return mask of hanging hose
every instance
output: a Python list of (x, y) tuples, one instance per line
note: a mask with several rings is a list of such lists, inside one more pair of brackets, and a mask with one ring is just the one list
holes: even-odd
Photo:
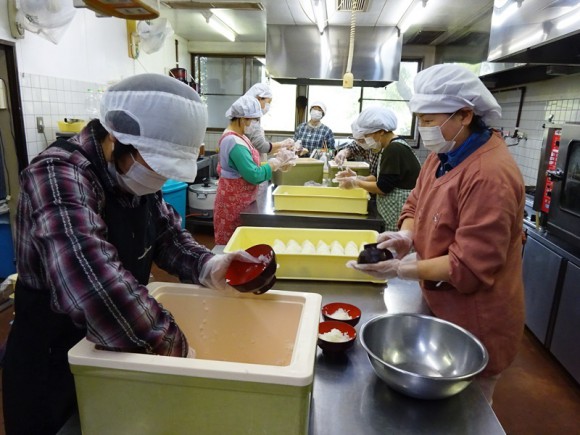
[(356, 12), (358, 4), (358, 0), (354, 0), (352, 5), (351, 14), (351, 19), (350, 40), (348, 58), (346, 72), (351, 73), (352, 64), (354, 47), (355, 36), (356, 22)]
[(355, 35), (356, 23), (356, 12), (358, 8), (358, 0), (353, 0), (351, 11), (351, 21), (350, 38), (348, 58), (347, 63), (346, 72), (343, 77), (343, 88), (352, 88), (354, 79), (353, 75), (351, 72), (353, 56), (354, 48)]

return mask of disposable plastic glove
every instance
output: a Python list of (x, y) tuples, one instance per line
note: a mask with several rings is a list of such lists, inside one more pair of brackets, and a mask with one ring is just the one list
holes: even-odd
[(418, 261), (419, 259), (416, 253), (413, 253), (406, 256), (401, 260), (398, 268), (397, 275), (400, 279), (411, 280), (419, 280), (418, 271)]
[(287, 138), (280, 142), (280, 146), (285, 149), (291, 149), (294, 147), (295, 143), (294, 139), (292, 138)]
[(347, 170), (340, 171), (336, 174), (335, 178), (337, 179), (344, 178), (355, 177), (357, 176), (356, 172), (349, 168), (345, 169)]
[(210, 288), (218, 290), (225, 290), (233, 288), (226, 283), (226, 272), (232, 261), (236, 260), (251, 263), (258, 263), (261, 261), (245, 251), (240, 250), (231, 253), (216, 255), (206, 262), (202, 268), (199, 279), (201, 285)]
[(275, 157), (268, 159), (268, 163), (272, 170), (272, 172), (278, 171), (282, 166), (282, 164), (281, 160)]
[(339, 151), (334, 158), (334, 161), (339, 167), (342, 166), (347, 159), (349, 154), (347, 150), (346, 149), (342, 149), (344, 150)]
[(355, 177), (350, 177), (336, 178), (332, 181), (338, 182), (339, 188), (346, 189), (352, 189), (357, 187), (357, 176), (353, 176)]
[(401, 259), (408, 254), (413, 246), (413, 232), (409, 230), (401, 230), (397, 232), (388, 231), (381, 233), (377, 239), (377, 248), (394, 250), (396, 252), (395, 259)]
[(286, 149), (280, 151), (276, 154), (276, 158), (280, 160), (281, 164), (280, 169), (283, 172), (290, 170), (294, 166), (296, 165), (298, 158), (293, 151)]
[(394, 278), (398, 276), (398, 270), (401, 260), (394, 259), (372, 264), (360, 264), (353, 260), (347, 262), (346, 265), (347, 267), (361, 271), (375, 278), (384, 280)]
[(415, 252), (405, 257), (401, 260), (395, 259), (385, 261), (372, 264), (360, 264), (353, 260), (347, 262), (347, 267), (349, 267), (363, 272), (378, 279), (385, 279), (398, 278), (406, 280), (418, 280), (418, 258)]

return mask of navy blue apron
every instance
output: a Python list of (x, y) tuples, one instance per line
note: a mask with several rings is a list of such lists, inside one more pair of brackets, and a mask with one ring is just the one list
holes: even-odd
[[(56, 433), (76, 410), (76, 396), (73, 377), (70, 371), (67, 356), (67, 351), (85, 336), (86, 330), (76, 327), (67, 315), (54, 313), (50, 307), (49, 290), (30, 288), (17, 280), (15, 291), (15, 318), (8, 337), (3, 365), (3, 404), (6, 435), (51, 435)], [(149, 279), (153, 258), (153, 246), (156, 235), (153, 219), (154, 195), (142, 195), (140, 204), (135, 208), (128, 208), (121, 205), (112, 193), (106, 192), (106, 201), (103, 218), (107, 226), (108, 233), (107, 240), (117, 248), (120, 260), (124, 268), (130, 271), (141, 284), (146, 285)], [(72, 152), (78, 151), (87, 156), (81, 148), (65, 140), (59, 140), (52, 145)]]

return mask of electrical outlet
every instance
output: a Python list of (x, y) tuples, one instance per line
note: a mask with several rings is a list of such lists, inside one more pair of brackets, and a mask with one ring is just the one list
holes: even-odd
[(39, 133), (43, 133), (44, 131), (44, 124), (43, 117), (36, 117), (37, 127), (37, 132)]

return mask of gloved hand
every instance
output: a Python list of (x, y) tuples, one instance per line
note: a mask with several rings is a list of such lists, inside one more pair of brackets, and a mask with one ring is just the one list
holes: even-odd
[(232, 261), (236, 260), (251, 263), (258, 263), (261, 261), (242, 249), (231, 253), (216, 255), (204, 264), (201, 270), (199, 280), (201, 285), (210, 288), (218, 290), (225, 290), (233, 288), (226, 283), (226, 272)]
[(275, 157), (268, 159), (268, 163), (271, 168), (272, 172), (278, 171), (281, 168), (282, 164), (281, 160)]
[(298, 158), (293, 151), (287, 149), (283, 149), (276, 154), (276, 158), (280, 161), (281, 165), (280, 165), (279, 169), (283, 172), (290, 170), (295, 165)]
[(418, 259), (416, 253), (413, 253), (403, 258), (402, 260), (396, 259), (389, 260), (372, 264), (360, 264), (353, 260), (347, 262), (346, 266), (363, 272), (378, 279), (389, 279), (398, 277), (398, 278), (406, 280), (418, 280)]
[(293, 151), (297, 152), (299, 153), (303, 148), (302, 143), (301, 145), (301, 140), (296, 140), (294, 143), (293, 147)]
[(377, 247), (381, 249), (390, 249), (396, 251), (395, 259), (401, 259), (408, 254), (413, 246), (413, 232), (409, 230), (401, 230), (397, 232), (391, 231), (380, 233), (377, 239)]
[(334, 161), (339, 167), (342, 166), (347, 159), (349, 155), (349, 151), (346, 149), (342, 149), (344, 150), (340, 150), (336, 155), (335, 154)]
[(347, 170), (340, 171), (336, 174), (335, 178), (338, 179), (343, 178), (356, 177), (357, 175), (357, 173), (350, 168), (345, 169)]
[(189, 347), (188, 351), (187, 358), (191, 359), (195, 359), (196, 357), (196, 350), (191, 347)]
[(332, 181), (337, 182), (338, 182), (338, 187), (344, 189), (352, 189), (358, 187), (357, 182), (358, 179), (356, 175), (351, 177), (336, 178)]
[(292, 149), (294, 146), (294, 140), (291, 138), (287, 138), (280, 142), (277, 142), (272, 144), (272, 148), (270, 152), (273, 154), (275, 154), (281, 150), (286, 149)]

